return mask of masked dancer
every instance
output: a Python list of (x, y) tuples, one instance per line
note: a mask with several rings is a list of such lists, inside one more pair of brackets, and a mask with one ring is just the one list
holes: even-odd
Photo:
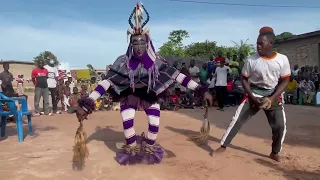
[(273, 46), (275, 42), (275, 35), (272, 28), (268, 27), (264, 27), (260, 29), (260, 33), (257, 39), (257, 54), (249, 57), (246, 62), (242, 70), (242, 81), (243, 87), (246, 93), (246, 96), (236, 111), (228, 128), (221, 140), (221, 147), (215, 152), (223, 152), (230, 143), (244, 123), (257, 113), (261, 109), (263, 109), (267, 117), (267, 119), (272, 130), (272, 150), (270, 156), (272, 160), (280, 161), (280, 157), (279, 154), (282, 148), (282, 144), (284, 140), (286, 132), (286, 117), (283, 105), (280, 96), (287, 86), (291, 73), (289, 62), (287, 56), (273, 51)]
[[(159, 131), (160, 115), (160, 106), (158, 102), (159, 98), (169, 86), (175, 82), (179, 83), (185, 87), (194, 90), (202, 90), (199, 85), (188, 77), (181, 73), (175, 68), (169, 66), (165, 60), (155, 52), (149, 33), (149, 29), (145, 27), (149, 20), (149, 15), (145, 8), (141, 3), (137, 3), (132, 12), (129, 18), (129, 23), (131, 27), (126, 34), (130, 37), (130, 42), (126, 54), (118, 57), (107, 74), (104, 80), (102, 80), (88, 98), (84, 97), (80, 99), (78, 103), (81, 108), (77, 112), (77, 116), (80, 122), (89, 114), (94, 111), (94, 102), (107, 91), (111, 94), (114, 100), (121, 103), (120, 111), (124, 130), (125, 140), (125, 144), (121, 150), (116, 155), (116, 159), (119, 164), (123, 165), (140, 163), (155, 164), (160, 163), (163, 157), (164, 151), (160, 145), (155, 142)], [(134, 119), (136, 110), (140, 108), (144, 109), (148, 119), (148, 131), (145, 137), (144, 133), (140, 136), (137, 135), (134, 128)], [(211, 102), (211, 97), (208, 92), (203, 92), (206, 101)], [(142, 15), (144, 12), (147, 16), (145, 22), (142, 22)], [(134, 18), (135, 26), (130, 20)]]

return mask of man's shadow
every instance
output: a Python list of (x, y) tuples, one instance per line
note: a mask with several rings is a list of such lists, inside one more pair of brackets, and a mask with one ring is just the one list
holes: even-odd
[(257, 163), (280, 172), (282, 172), (283, 176), (284, 177), (289, 180), (293, 179), (302, 180), (319, 180), (320, 178), (320, 170), (312, 171), (303, 170), (296, 168), (288, 168), (284, 165), (281, 163), (276, 163), (263, 159), (259, 159), (255, 159), (255, 163), (256, 161)]
[[(218, 143), (220, 143), (220, 140), (214, 137), (209, 135), (208, 138), (207, 142), (201, 143), (195, 143), (194, 141), (195, 145), (196, 145), (206, 151), (212, 156), (214, 155), (214, 150), (208, 145), (208, 141), (212, 141)], [(175, 127), (166, 126), (165, 128), (173, 132), (178, 133), (187, 137), (188, 138), (192, 136), (197, 135), (200, 133), (192, 130), (173, 128)], [(244, 148), (232, 145), (229, 145), (228, 148), (230, 148), (248, 153), (262, 157), (267, 158), (265, 157), (269, 157), (267, 155), (263, 154)]]
[[(116, 127), (110, 126), (103, 127), (98, 126), (95, 128), (95, 132), (88, 137), (88, 143), (93, 140), (99, 141), (103, 141), (106, 146), (115, 153), (119, 151), (121, 147), (120, 146), (124, 144), (123, 142), (125, 141), (124, 136), (124, 132), (119, 132), (112, 129)], [(165, 158), (171, 158), (176, 157), (175, 153), (169, 150), (164, 148), (165, 152)]]

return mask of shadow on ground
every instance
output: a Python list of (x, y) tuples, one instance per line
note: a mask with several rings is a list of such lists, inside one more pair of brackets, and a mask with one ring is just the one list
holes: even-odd
[[(16, 125), (15, 123), (8, 123), (6, 127), (6, 130), (5, 137), (0, 137), (0, 141), (4, 140), (11, 136), (16, 136), (18, 138), (17, 132)], [(33, 126), (34, 136), (33, 134), (32, 138), (35, 138), (39, 136), (41, 132), (45, 131), (49, 131), (57, 129), (56, 127), (51, 126), (41, 127), (34, 125)], [(23, 125), (23, 137), (26, 138), (26, 136), (29, 136), (29, 132), (28, 125), (24, 124), (26, 125)]]
[[(273, 170), (268, 170), (272, 173), (278, 173), (283, 174), (281, 175), (289, 180), (320, 180), (320, 170), (316, 171), (315, 171), (299, 170), (302, 168), (296, 169), (298, 168), (292, 168), (292, 166), (288, 167), (286, 167), (286, 164), (282, 163), (274, 163), (267, 160), (261, 159), (256, 159), (255, 161), (259, 164), (260, 164), (267, 167), (267, 168), (271, 168)], [(301, 169), (305, 169), (307, 168), (303, 168)]]
[[(304, 146), (311, 147), (320, 148), (320, 136), (318, 132), (320, 128), (320, 123), (319, 119), (320, 113), (320, 109), (316, 107), (304, 106), (297, 106), (290, 105), (286, 106), (285, 105), (287, 124), (287, 132), (286, 136), (285, 143), (286, 144), (294, 146)], [(242, 133), (249, 136), (256, 137), (264, 139), (271, 140), (271, 129), (269, 125), (265, 115), (263, 111), (261, 111), (251, 119), (241, 128), (239, 133)], [(211, 123), (218, 128), (225, 130), (228, 126), (236, 110), (236, 107), (231, 107), (225, 108), (225, 112), (217, 111), (214, 107), (209, 109), (209, 119)], [(199, 109), (193, 110), (185, 110), (182, 109), (176, 112), (190, 117), (199, 120), (203, 121), (203, 114), (199, 113)]]
[[(175, 127), (166, 126), (165, 128), (173, 132), (178, 133), (187, 137), (187, 138), (191, 136), (199, 134), (199, 132), (194, 131), (190, 130), (174, 128)], [(241, 151), (255, 155), (266, 158), (268, 156), (251, 150), (244, 148), (232, 145), (230, 145), (229, 148), (230, 148)], [(207, 142), (199, 144), (192, 141), (196, 145), (200, 148), (206, 151), (211, 155), (214, 155), (214, 150), (209, 146)], [(208, 141), (212, 141), (218, 143), (220, 142), (220, 140), (212, 136), (209, 136), (208, 139)]]
[[(91, 134), (88, 138), (88, 142), (90, 143), (90, 141), (94, 140), (99, 141), (103, 141), (107, 147), (115, 153), (119, 150), (119, 146), (116, 145), (119, 144), (123, 144), (124, 140), (124, 135), (123, 131), (121, 132), (113, 130), (115, 127), (111, 126), (107, 126), (103, 128), (99, 126), (98, 125), (95, 129), (95, 132)], [(176, 157), (175, 153), (169, 150), (164, 148), (165, 150), (165, 154), (166, 154), (165, 158), (171, 158)]]

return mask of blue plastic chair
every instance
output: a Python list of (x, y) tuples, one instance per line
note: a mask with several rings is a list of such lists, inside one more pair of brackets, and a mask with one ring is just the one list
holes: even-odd
[[(31, 117), (32, 113), (28, 110), (27, 102), (26, 98), (22, 97), (12, 97), (12, 98), (5, 96), (1, 93), (0, 94), (0, 101), (2, 104), (7, 103), (10, 109), (9, 111), (3, 111), (2, 106), (3, 105), (0, 106), (1, 126), (1, 137), (5, 137), (6, 125), (8, 116), (12, 115), (15, 116), (16, 120), (16, 125), (18, 137), (18, 142), (23, 142), (24, 138), (23, 137), (23, 116), (27, 116), (28, 120), (29, 135), (32, 136), (34, 134), (32, 126), (32, 121)], [(21, 104), (21, 108), (19, 111), (17, 108), (15, 102), (17, 101)]]

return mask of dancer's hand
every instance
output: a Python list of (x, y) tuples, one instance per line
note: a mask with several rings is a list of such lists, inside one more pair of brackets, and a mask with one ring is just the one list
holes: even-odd
[(263, 98), (257, 97), (252, 97), (251, 100), (255, 106), (259, 107), (263, 105)]
[(208, 92), (205, 92), (204, 97), (205, 102), (207, 102), (209, 107), (211, 107), (213, 103), (213, 99), (212, 95)]
[(85, 111), (80, 107), (79, 107), (76, 112), (76, 115), (79, 122), (81, 122), (86, 119), (87, 119), (88, 113)]
[(270, 109), (270, 108), (272, 104), (272, 100), (268, 98), (263, 98), (263, 103), (260, 107), (259, 105), (259, 108), (267, 110)]

